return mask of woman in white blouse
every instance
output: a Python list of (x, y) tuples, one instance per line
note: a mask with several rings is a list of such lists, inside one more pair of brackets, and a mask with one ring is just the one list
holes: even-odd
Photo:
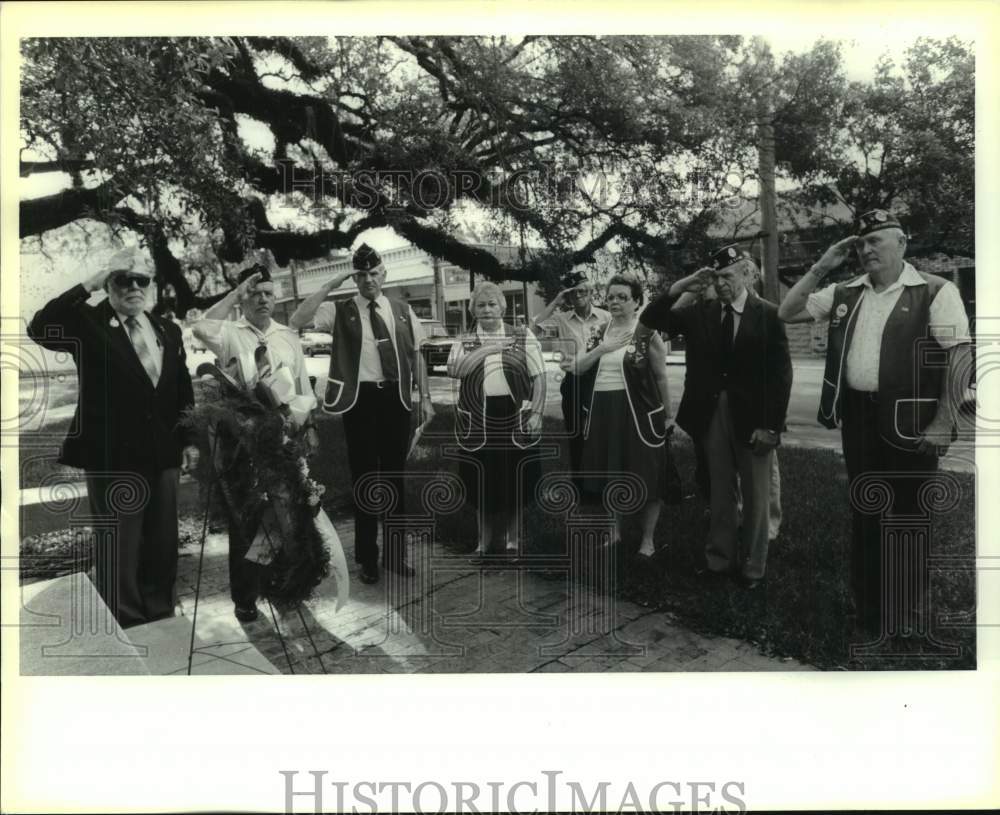
[[(639, 554), (648, 558), (655, 554), (654, 533), (661, 507), (662, 480), (665, 476), (665, 444), (671, 412), (667, 379), (665, 346), (656, 332), (640, 342), (634, 336), (643, 295), (641, 283), (630, 275), (616, 275), (609, 281), (606, 291), (606, 306), (612, 318), (603, 333), (594, 337), (590, 348), (571, 362), (572, 370), (581, 377), (581, 399), (585, 410), (584, 443), (581, 468), (585, 473), (583, 487), (587, 493), (601, 494), (617, 472), (638, 476), (631, 484), (637, 489), (636, 501), (642, 508), (642, 529)], [(615, 512), (616, 544), (623, 539), (623, 518), (621, 513)]]
[(456, 438), (467, 454), (460, 466), (467, 502), (476, 509), (479, 526), (479, 540), (475, 555), (479, 559), (489, 553), (494, 532), (504, 531), (504, 552), (509, 557), (518, 553), (517, 507), (525, 508), (534, 501), (534, 490), (540, 471), (539, 460), (531, 451), (540, 439), (545, 394), (545, 368), (539, 342), (527, 329), (508, 325), (501, 320), (507, 307), (504, 295), (497, 285), (488, 281), (479, 284), (471, 295), (470, 310), (475, 320), (475, 329), (462, 342), (454, 344), (448, 362), (448, 373), (459, 380), (459, 397), (456, 409)]

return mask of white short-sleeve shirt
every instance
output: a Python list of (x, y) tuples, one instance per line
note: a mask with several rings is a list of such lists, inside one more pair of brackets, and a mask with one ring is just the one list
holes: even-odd
[[(878, 376), (882, 337), (886, 323), (905, 286), (927, 285), (925, 281), (909, 262), (905, 264), (898, 280), (881, 292), (876, 292), (867, 273), (846, 285), (853, 287), (864, 287), (851, 343), (846, 360), (845, 380), (848, 388), (873, 392), (878, 390)], [(958, 289), (953, 283), (946, 281), (931, 303), (929, 333), (944, 349), (968, 341), (968, 319)], [(835, 283), (811, 294), (806, 303), (806, 310), (818, 322), (827, 320), (833, 308)]]
[(260, 331), (243, 318), (235, 321), (204, 319), (194, 324), (194, 332), (216, 356), (223, 367), (234, 357), (238, 357), (248, 352), (253, 354), (260, 345), (266, 346), (267, 356), (273, 368), (281, 364), (289, 368), (296, 382), (296, 391), (302, 395), (313, 395), (305, 365), (300, 340), (296, 331), (273, 320), (265, 331)]

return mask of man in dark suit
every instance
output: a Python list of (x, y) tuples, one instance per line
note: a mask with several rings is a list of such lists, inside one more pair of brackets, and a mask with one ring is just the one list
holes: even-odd
[[(699, 444), (703, 444), (709, 468), (711, 518), (703, 571), (707, 575), (734, 574), (746, 588), (755, 589), (765, 576), (768, 541), (768, 515), (772, 460), (784, 423), (791, 389), (792, 369), (783, 323), (778, 319), (776, 306), (756, 296), (747, 287), (750, 257), (733, 245), (714, 254), (710, 268), (704, 268), (674, 283), (667, 293), (649, 305), (639, 318), (644, 330), (661, 330), (685, 336), (687, 357), (684, 392), (676, 421)], [(742, 542), (745, 557), (739, 557), (740, 532), (739, 499), (741, 486), (743, 495)], [(717, 299), (708, 302), (699, 298), (707, 286), (714, 285)], [(673, 308), (687, 291), (697, 298), (695, 302)]]
[[(194, 468), (197, 455), (192, 433), (180, 426), (181, 414), (193, 404), (193, 391), (180, 330), (174, 323), (146, 312), (147, 294), (154, 275), (149, 259), (137, 249), (123, 249), (110, 256), (106, 269), (47, 303), (33, 318), (27, 330), (30, 337), (45, 348), (71, 353), (76, 363), (79, 387), (78, 405), (58, 461), (84, 470), (91, 513), (95, 516), (95, 579), (98, 592), (123, 628), (174, 615), (178, 547), (177, 499), (178, 467)], [(90, 294), (103, 287), (108, 297), (95, 306), (87, 304)]]

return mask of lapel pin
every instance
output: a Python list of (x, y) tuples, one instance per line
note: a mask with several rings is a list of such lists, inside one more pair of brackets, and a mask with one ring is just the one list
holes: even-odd
[(841, 303), (836, 310), (836, 316), (841, 318), (847, 314), (848, 310), (847, 304)]
[(120, 322), (114, 317), (113, 316), (109, 322), (109, 326), (113, 328), (117, 328), (120, 327)]

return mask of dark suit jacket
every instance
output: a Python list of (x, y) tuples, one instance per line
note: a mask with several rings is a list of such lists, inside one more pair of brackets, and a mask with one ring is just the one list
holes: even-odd
[(640, 321), (649, 328), (668, 332), (672, 337), (683, 333), (687, 348), (684, 392), (677, 416), (677, 424), (696, 439), (707, 430), (721, 390), (726, 389), (737, 437), (748, 444), (754, 430), (760, 428), (781, 432), (785, 421), (792, 380), (792, 370), (784, 325), (777, 315), (777, 306), (749, 292), (734, 342), (731, 364), (727, 374), (723, 369), (721, 357), (722, 305), (717, 301), (699, 301), (672, 312), (671, 307), (678, 298), (663, 295), (647, 307), (640, 316)]
[(86, 304), (89, 294), (83, 286), (77, 286), (46, 304), (33, 318), (27, 330), (30, 337), (45, 348), (71, 353), (78, 371), (79, 388), (77, 408), (59, 459), (61, 463), (91, 471), (121, 471), (151, 473), (180, 466), (182, 446), (193, 441), (193, 433), (179, 425), (183, 412), (195, 403), (180, 329), (173, 322), (148, 314), (163, 350), (162, 371), (155, 389), (130, 342), (125, 325), (112, 326), (115, 313), (106, 299), (96, 306)]

